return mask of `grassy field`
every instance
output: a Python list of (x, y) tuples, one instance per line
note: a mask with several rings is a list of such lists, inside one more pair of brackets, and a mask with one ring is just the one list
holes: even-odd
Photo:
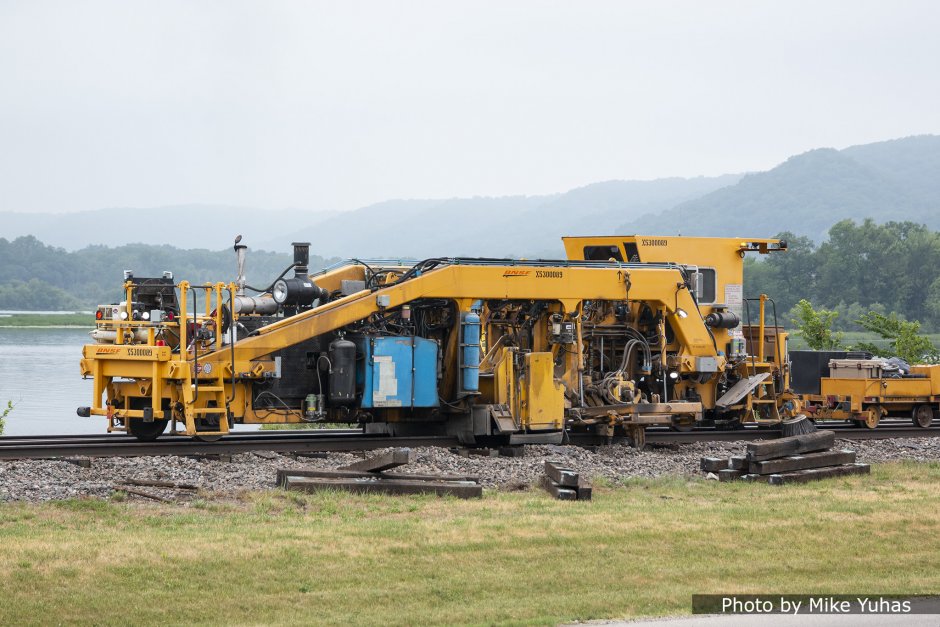
[[(885, 340), (874, 334), (862, 331), (845, 332), (843, 339), (843, 344), (847, 346), (852, 346), (862, 342), (870, 343), (885, 349), (889, 348), (890, 340)], [(789, 350), (806, 350), (807, 346), (799, 334), (791, 334), (789, 341)], [(940, 334), (925, 334), (936, 347), (940, 347)]]
[(0, 315), (0, 327), (84, 327), (93, 328), (95, 323), (93, 313), (60, 313), (55, 314), (22, 314)]
[(482, 500), (466, 501), (428, 497), (351, 496), (346, 494), (254, 493), (228, 503), (204, 502), (191, 507), (83, 500), (40, 505), (8, 504), (0, 506), (0, 624), (65, 622), (107, 624), (201, 623), (386, 624), (543, 624), (600, 618), (689, 613), (692, 593), (877, 593), (924, 594), (940, 592), (940, 463), (878, 466), (872, 475), (783, 488), (674, 479), (634, 481), (623, 487), (597, 489), (593, 502), (558, 502), (541, 493), (487, 493)]

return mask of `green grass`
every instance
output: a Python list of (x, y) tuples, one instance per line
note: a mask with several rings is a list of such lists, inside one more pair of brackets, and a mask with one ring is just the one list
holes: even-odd
[(254, 493), (225, 503), (204, 499), (189, 507), (123, 501), (77, 500), (42, 505), (8, 504), (0, 506), (0, 624), (55, 622), (110, 624), (200, 623), (385, 624), (552, 624), (563, 621), (689, 613), (692, 593), (826, 593), (933, 594), (940, 590), (940, 520), (935, 513), (940, 494), (940, 463), (879, 465), (872, 475), (787, 487), (674, 479), (630, 481), (623, 487), (597, 489), (593, 502), (555, 502), (542, 493), (487, 493), (482, 500), (466, 501), (428, 497), (357, 496), (345, 494)]
[(61, 314), (13, 314), (0, 316), (0, 327), (95, 327), (94, 313), (63, 313)]

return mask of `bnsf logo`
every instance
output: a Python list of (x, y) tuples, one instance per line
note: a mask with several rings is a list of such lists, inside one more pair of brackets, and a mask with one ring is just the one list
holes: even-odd
[(120, 352), (121, 348), (112, 347), (114, 348), (96, 348), (96, 354), (115, 354)]
[(644, 246), (662, 246), (664, 247), (668, 245), (667, 240), (663, 239), (642, 239), (640, 243)]
[(506, 270), (503, 275), (505, 277), (509, 277), (526, 276), (530, 274), (530, 271), (524, 270)]

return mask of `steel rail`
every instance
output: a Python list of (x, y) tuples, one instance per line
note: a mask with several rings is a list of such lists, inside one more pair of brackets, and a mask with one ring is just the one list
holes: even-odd
[(360, 433), (353, 435), (340, 435), (329, 434), (277, 435), (256, 436), (252, 438), (228, 436), (216, 442), (206, 442), (190, 438), (171, 437), (151, 442), (141, 442), (126, 436), (109, 436), (102, 441), (79, 438), (72, 440), (53, 440), (46, 442), (40, 439), (26, 441), (6, 442), (0, 437), (0, 459), (37, 459), (84, 456), (97, 457), (162, 456), (173, 455), (214, 454), (231, 454), (263, 450), (279, 452), (316, 452), (369, 450), (391, 446), (414, 447), (435, 446), (446, 447), (459, 445), (458, 439), (449, 436), (395, 437), (380, 435), (367, 435)]
[[(454, 436), (430, 436), (408, 437), (365, 434), (358, 430), (324, 430), (316, 432), (305, 431), (265, 433), (255, 432), (236, 432), (214, 442), (206, 442), (183, 436), (166, 436), (154, 442), (141, 442), (125, 434), (102, 435), (8, 436), (0, 437), (0, 460), (35, 459), (88, 456), (95, 457), (163, 456), (205, 454), (230, 454), (264, 450), (279, 452), (322, 452), (370, 450), (394, 446), (409, 447), (455, 447), (461, 445)], [(648, 445), (669, 445), (719, 441), (724, 442), (747, 441), (780, 437), (780, 430), (750, 428), (728, 431), (709, 429), (680, 432), (651, 427), (645, 432)], [(832, 428), (838, 438), (852, 440), (876, 440), (894, 438), (940, 437), (940, 426), (925, 429), (908, 425), (886, 426), (872, 430), (838, 425)], [(591, 434), (568, 432), (565, 442), (581, 446), (591, 446), (629, 442), (628, 438), (620, 436), (611, 439)]]

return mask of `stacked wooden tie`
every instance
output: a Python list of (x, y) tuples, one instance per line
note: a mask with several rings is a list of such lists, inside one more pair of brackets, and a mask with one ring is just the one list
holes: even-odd
[(558, 462), (546, 461), (544, 465), (545, 474), (542, 478), (542, 484), (546, 491), (558, 500), (592, 500), (592, 483), (580, 475), (577, 471), (563, 466)]
[(834, 450), (835, 432), (826, 430), (763, 442), (747, 443), (746, 455), (727, 458), (705, 457), (701, 459), (701, 468), (704, 472), (717, 473), (718, 481), (729, 481), (736, 480), (765, 482), (774, 485), (808, 482), (833, 477), (870, 473), (869, 464), (856, 463), (856, 452), (849, 450)]

